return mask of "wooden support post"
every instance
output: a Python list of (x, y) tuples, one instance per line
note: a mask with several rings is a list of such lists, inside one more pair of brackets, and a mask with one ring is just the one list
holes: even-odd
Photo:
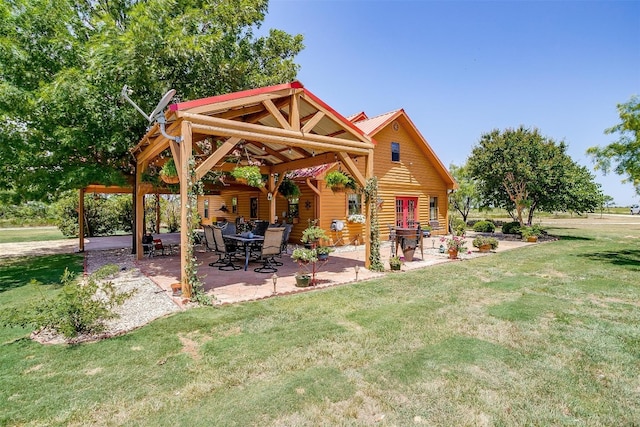
[(274, 175), (270, 173), (268, 175), (268, 182), (267, 184), (269, 193), (273, 196), (271, 198), (269, 201), (269, 221), (271, 224), (275, 223), (276, 209), (276, 192), (277, 190), (275, 184)]
[(135, 253), (138, 260), (142, 259), (144, 255), (144, 251), (142, 245), (142, 238), (145, 232), (144, 225), (144, 193), (141, 184), (142, 171), (146, 165), (144, 162), (137, 161), (134, 190), (135, 192), (135, 207), (134, 205), (135, 213), (135, 225), (134, 229), (136, 245)]
[(180, 159), (181, 163), (180, 176), (181, 219), (181, 273), (182, 295), (187, 298), (191, 298), (192, 292), (192, 288), (187, 273), (187, 265), (190, 261), (189, 256), (190, 252), (188, 235), (191, 231), (191, 222), (188, 210), (192, 209), (189, 193), (191, 185), (190, 178), (190, 161), (192, 157), (192, 131), (190, 122), (183, 121), (181, 127), (181, 132), (182, 140), (180, 143)]
[(79, 190), (78, 218), (79, 228), (79, 247), (78, 245), (79, 252), (84, 252), (84, 229), (85, 225), (84, 220), (85, 215), (84, 208), (84, 204), (85, 188)]

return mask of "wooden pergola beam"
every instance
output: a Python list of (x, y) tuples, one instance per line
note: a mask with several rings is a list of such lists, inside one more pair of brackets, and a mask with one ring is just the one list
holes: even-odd
[[(341, 147), (344, 151), (366, 155), (369, 149), (374, 149), (373, 143), (347, 139), (334, 138), (316, 134), (303, 134), (297, 131), (266, 126), (258, 124), (247, 123), (231, 120), (220, 119), (212, 117), (189, 113), (178, 112), (179, 116), (195, 124), (200, 124), (208, 126), (209, 131), (219, 130), (222, 131), (221, 136), (239, 136), (246, 135), (246, 139), (264, 142), (270, 142), (288, 145), (306, 147), (313, 147), (312, 143), (322, 144), (331, 146), (332, 151), (336, 151), (336, 147)], [(270, 137), (268, 141), (264, 138)]]

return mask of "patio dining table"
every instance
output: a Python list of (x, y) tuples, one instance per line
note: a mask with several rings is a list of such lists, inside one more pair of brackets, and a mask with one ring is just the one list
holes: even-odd
[(245, 254), (245, 259), (244, 270), (247, 271), (250, 254), (250, 247), (252, 243), (263, 242), (264, 240), (264, 236), (256, 235), (252, 237), (244, 237), (241, 235), (223, 235), (224, 239), (228, 240), (232, 240), (236, 242), (240, 243), (244, 246)]

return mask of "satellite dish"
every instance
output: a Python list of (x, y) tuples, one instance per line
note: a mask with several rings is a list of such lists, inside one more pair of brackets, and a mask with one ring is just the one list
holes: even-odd
[(175, 89), (170, 89), (161, 99), (155, 108), (152, 112), (148, 117), (148, 121), (150, 122), (154, 121), (157, 115), (162, 113), (175, 94), (176, 93)]
[(130, 99), (128, 95), (131, 91), (125, 84), (121, 91), (121, 96), (136, 108), (137, 111), (144, 117), (145, 117), (150, 124), (155, 121), (159, 124), (162, 135), (169, 139), (179, 143), (182, 139), (181, 136), (176, 136), (168, 135), (165, 130), (166, 119), (163, 113), (165, 108), (174, 96), (176, 92), (174, 89), (169, 90), (161, 99), (153, 111), (148, 115), (132, 100)]
[(157, 116), (162, 113), (175, 94), (177, 92), (173, 89), (169, 90), (161, 99), (153, 111), (148, 115), (132, 100), (130, 99), (128, 95), (131, 91), (126, 84), (124, 85), (121, 92), (121, 96), (125, 99), (137, 109), (145, 118), (150, 123), (156, 120)]

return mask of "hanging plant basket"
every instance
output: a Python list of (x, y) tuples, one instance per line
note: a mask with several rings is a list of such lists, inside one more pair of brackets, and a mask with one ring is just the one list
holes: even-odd
[(169, 184), (175, 184), (179, 183), (179, 178), (177, 175), (175, 176), (166, 175), (162, 173), (160, 175), (161, 180), (166, 183)]

